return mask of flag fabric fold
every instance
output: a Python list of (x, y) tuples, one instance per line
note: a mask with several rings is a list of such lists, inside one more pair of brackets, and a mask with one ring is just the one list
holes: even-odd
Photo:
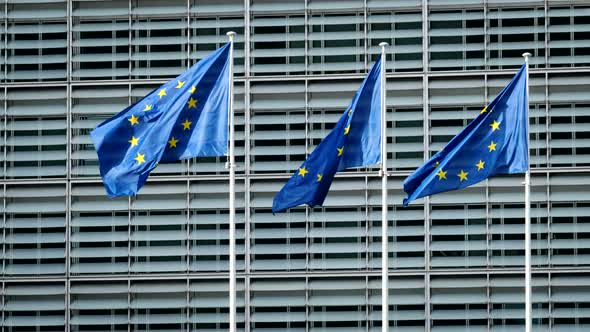
[(526, 65), (523, 65), (510, 82), (496, 97), (488, 106), (441, 150), (420, 167), (404, 181), (404, 190), (408, 196), (403, 202), (404, 207), (416, 199), (433, 194), (468, 187), (496, 174), (507, 174), (524, 173), (529, 169), (528, 150), (528, 109), (526, 71)]
[(230, 44), (228, 43), (194, 65), (182, 74), (151, 92), (140, 100), (97, 126), (90, 134), (98, 155), (100, 171), (107, 194), (111, 197), (136, 194), (146, 181), (150, 173), (159, 163), (172, 162), (198, 156), (219, 156), (227, 154), (228, 132), (229, 72), (229, 59)]
[(380, 144), (381, 135), (380, 131), (381, 65), (381, 58), (379, 57), (368, 75), (355, 95), (350, 105), (342, 115), (332, 130), (319, 144), (306, 160), (295, 172), (274, 199), (272, 209), (273, 213), (283, 211), (289, 208), (304, 204), (311, 206), (322, 205), (336, 173), (341, 170), (352, 167), (359, 167), (379, 163), (381, 159)]

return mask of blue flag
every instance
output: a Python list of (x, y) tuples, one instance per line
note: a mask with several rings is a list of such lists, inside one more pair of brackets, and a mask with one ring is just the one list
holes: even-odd
[(342, 115), (332, 130), (320, 143), (275, 197), (273, 203), (272, 212), (276, 213), (301, 204), (306, 204), (312, 207), (323, 203), (336, 172), (347, 168), (365, 166), (381, 162), (380, 143), (381, 135), (380, 131), (381, 65), (381, 59), (379, 58), (355, 95), (350, 105)]
[(100, 124), (90, 133), (98, 155), (101, 175), (107, 192), (110, 197), (136, 194), (144, 184), (152, 170), (161, 162), (171, 162), (198, 156), (219, 156), (227, 154), (228, 132), (228, 123), (230, 44), (228, 43), (194, 65), (175, 79), (166, 83), (116, 115)]
[(403, 202), (404, 207), (417, 198), (443, 192), (468, 187), (496, 174), (505, 174), (524, 173), (529, 169), (528, 152), (528, 109), (526, 71), (524, 64), (513, 79), (479, 115), (472, 121), (441, 150), (420, 167), (404, 181), (404, 191), (409, 195)]

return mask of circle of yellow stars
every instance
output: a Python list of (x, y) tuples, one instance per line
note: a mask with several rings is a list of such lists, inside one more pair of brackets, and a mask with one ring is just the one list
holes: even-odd
[[(469, 173), (462, 169), (461, 169), (459, 173), (455, 174), (459, 177), (460, 182), (467, 181)], [(438, 176), (438, 180), (446, 180), (448, 171), (445, 171), (441, 168), (439, 168), (436, 174)], [(494, 119), (490, 125), (492, 132), (501, 129), (501, 122)], [(490, 153), (497, 150), (497, 143), (491, 140), (489, 145), (487, 145), (488, 151)], [(476, 164), (474, 164), (478, 172), (485, 168), (485, 161), (480, 159)], [(479, 114), (483, 114), (488, 112), (487, 106), (482, 109), (481, 113)], [(440, 161), (435, 161), (434, 167), (436, 168), (440, 165)]]
[[(168, 141), (168, 149), (176, 148), (180, 140), (172, 135)], [(191, 96), (187, 102), (187, 108), (189, 109), (197, 108), (199, 101)], [(133, 114), (127, 119), (132, 127), (140, 123), (140, 117)], [(140, 141), (140, 138), (133, 135), (128, 141), (131, 148), (138, 146)], [(145, 163), (145, 153), (143, 154), (136, 152), (136, 155), (134, 159), (138, 165)], [(167, 95), (167, 88), (162, 88), (158, 90), (157, 94), (159, 101)], [(185, 119), (185, 121), (181, 123), (183, 130), (190, 130), (192, 123), (189, 119)], [(186, 81), (177, 80), (174, 88), (179, 89), (183, 88), (186, 82)], [(146, 103), (143, 108), (143, 112), (147, 112), (152, 110), (154, 105)], [(197, 90), (196, 86), (192, 85), (188, 91), (192, 96)], [(318, 176), (318, 181), (321, 181), (321, 173)]]

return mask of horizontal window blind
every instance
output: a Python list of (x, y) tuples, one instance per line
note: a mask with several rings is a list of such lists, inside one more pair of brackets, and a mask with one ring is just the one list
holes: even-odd
[[(122, 79), (129, 78), (131, 64), (129, 64), (131, 48), (130, 41), (132, 35), (129, 30), (130, 25), (127, 18), (108, 19), (100, 17), (115, 15), (123, 8), (117, 8), (117, 2), (107, 2), (106, 4), (111, 6), (105, 13), (101, 12), (108, 9), (102, 7), (94, 6), (87, 10), (85, 8), (88, 4), (84, 2), (74, 2), (72, 25), (72, 78), (77, 80), (100, 79)], [(92, 5), (100, 4), (104, 6), (104, 1)]]
[[(422, 70), (422, 45), (423, 41), (422, 33), (421, 12), (413, 12), (369, 11), (367, 19), (367, 42), (371, 61), (376, 60), (376, 55), (380, 53), (379, 43), (384, 41), (389, 43), (388, 52), (392, 55), (387, 57), (386, 68), (397, 72), (414, 71), (418, 71)], [(371, 3), (369, 0), (368, 5), (371, 10)]]
[(325, 278), (323, 279), (315, 278), (309, 280), (309, 302), (310, 308), (308, 320), (315, 326), (327, 331), (335, 331), (339, 329), (346, 328), (353, 330), (361, 327), (367, 313), (366, 280), (363, 278)]
[(294, 331), (301, 330), (305, 330), (307, 316), (306, 311), (306, 284), (305, 279), (301, 278), (297, 279), (292, 278), (288, 279), (281, 278), (277, 280), (269, 279), (258, 279), (251, 281), (250, 288), (250, 297), (252, 330), (257, 331), (264, 331), (270, 328), (275, 328), (279, 327), (283, 330)]
[(31, 88), (17, 88), (7, 90), (6, 99), (6, 123), (4, 128), (5, 146), (5, 178), (20, 178), (27, 177), (31, 178), (46, 177), (64, 177), (66, 173), (67, 120), (66, 93), (65, 88), (47, 88), (42, 90)]
[(71, 175), (76, 177), (91, 176), (99, 176), (98, 158), (95, 152), (93, 144), (90, 137), (90, 133), (98, 124), (124, 109), (129, 105), (129, 86), (125, 85), (115, 85), (107, 87), (78, 87), (72, 88), (71, 125), (72, 138), (71, 139)]
[[(321, 74), (343, 72), (361, 72), (365, 70), (366, 53), (365, 49), (366, 45), (366, 41), (363, 37), (364, 33), (363, 24), (364, 16), (362, 12), (354, 12), (345, 14), (332, 14), (322, 13), (312, 14), (309, 18), (308, 36), (309, 54), (308, 61), (309, 73), (314, 74)], [(329, 6), (328, 2), (323, 2), (321, 8), (328, 8), (324, 6)], [(315, 4), (310, 2), (309, 6), (313, 9)]]
[[(198, 330), (212, 331), (222, 329), (227, 329), (229, 300), (228, 293), (229, 289), (227, 279), (223, 280), (211, 278), (206, 280), (193, 280), (189, 282), (189, 292), (188, 301), (189, 315), (188, 319), (190, 324), (191, 329)], [(238, 279), (236, 282), (236, 320), (239, 331), (243, 329), (245, 318), (245, 284), (243, 279)]]
[[(6, 26), (5, 37), (6, 80), (12, 82), (19, 81), (66, 80), (67, 70), (66, 60), (67, 54), (67, 44), (66, 1), (39, 2), (34, 3), (20, 2), (6, 2), (5, 9), (7, 14), (5, 22)], [(35, 9), (31, 10), (32, 4)]]
[(548, 8), (547, 26), (548, 54), (548, 66), (553, 67), (567, 67), (579, 65), (587, 66), (590, 61), (588, 42), (590, 38), (590, 25), (584, 23), (590, 18), (590, 7), (586, 6), (558, 6)]
[(3, 284), (3, 327), (8, 330), (13, 331), (40, 329), (47, 331), (63, 331), (65, 328), (65, 314), (66, 302), (65, 304), (66, 285), (62, 282), (49, 283), (49, 282), (36, 283), (21, 283)]
[(430, 12), (430, 38), (429, 42), (430, 54), (430, 66), (432, 70), (464, 70), (485, 68), (485, 23), (483, 10), (477, 10), (445, 11)]
[(42, 275), (61, 274), (65, 273), (66, 220), (65, 207), (66, 190), (64, 185), (9, 185), (4, 187), (5, 220), (4, 233), (4, 275)]
[(541, 66), (544, 62), (545, 48), (544, 50), (545, 35), (543, 9), (538, 7), (522, 8), (500, 8), (490, 8), (487, 16), (489, 20), (489, 55), (488, 66), (492, 69), (497, 69), (518, 68), (523, 61), (522, 54), (523, 49), (529, 50), (532, 55), (530, 62), (531, 67)]
[[(305, 64), (306, 49), (305, 41), (306, 37), (305, 16), (301, 14), (289, 16), (253, 16), (251, 23), (251, 41), (252, 57), (250, 61), (252, 67), (251, 72), (256, 75), (267, 75), (271, 74), (275, 75), (280, 73), (291, 74), (302, 74), (306, 72)], [(263, 4), (261, 8), (266, 8)]]
[(128, 272), (130, 263), (129, 246), (129, 235), (131, 231), (130, 221), (129, 202), (127, 197), (109, 199), (105, 194), (103, 184), (78, 184), (71, 187), (71, 233), (70, 237), (71, 247), (71, 263), (70, 272), (74, 274), (89, 273), (115, 273)]
[(100, 282), (75, 282), (70, 285), (70, 325), (72, 329), (79, 331), (92, 329), (97, 330), (101, 330), (119, 331), (127, 327), (129, 323), (128, 310), (130, 297), (128, 293), (130, 289), (127, 281), (116, 281), (107, 282), (104, 281)]
[[(228, 267), (229, 235), (229, 225), (227, 200), (229, 196), (229, 185), (227, 181), (203, 181), (190, 183), (188, 200), (190, 215), (190, 226), (188, 237), (190, 244), (189, 271), (227, 271)], [(245, 198), (244, 194), (245, 188), (244, 180), (236, 181), (236, 200), (235, 204), (236, 210), (236, 267), (239, 271), (244, 269), (244, 256), (246, 252), (244, 239), (245, 215)]]

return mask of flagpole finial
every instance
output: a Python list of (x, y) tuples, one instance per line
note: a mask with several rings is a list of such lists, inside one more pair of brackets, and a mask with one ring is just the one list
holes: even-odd
[(229, 37), (230, 41), (234, 41), (233, 40), (236, 34), (236, 32), (232, 31), (230, 31), (225, 34)]
[(521, 55), (526, 58), (533, 56), (532, 55), (532, 54), (528, 52), (526, 52)]
[(380, 43), (379, 44), (380, 47), (385, 47), (389, 45), (387, 42), (382, 42)]

